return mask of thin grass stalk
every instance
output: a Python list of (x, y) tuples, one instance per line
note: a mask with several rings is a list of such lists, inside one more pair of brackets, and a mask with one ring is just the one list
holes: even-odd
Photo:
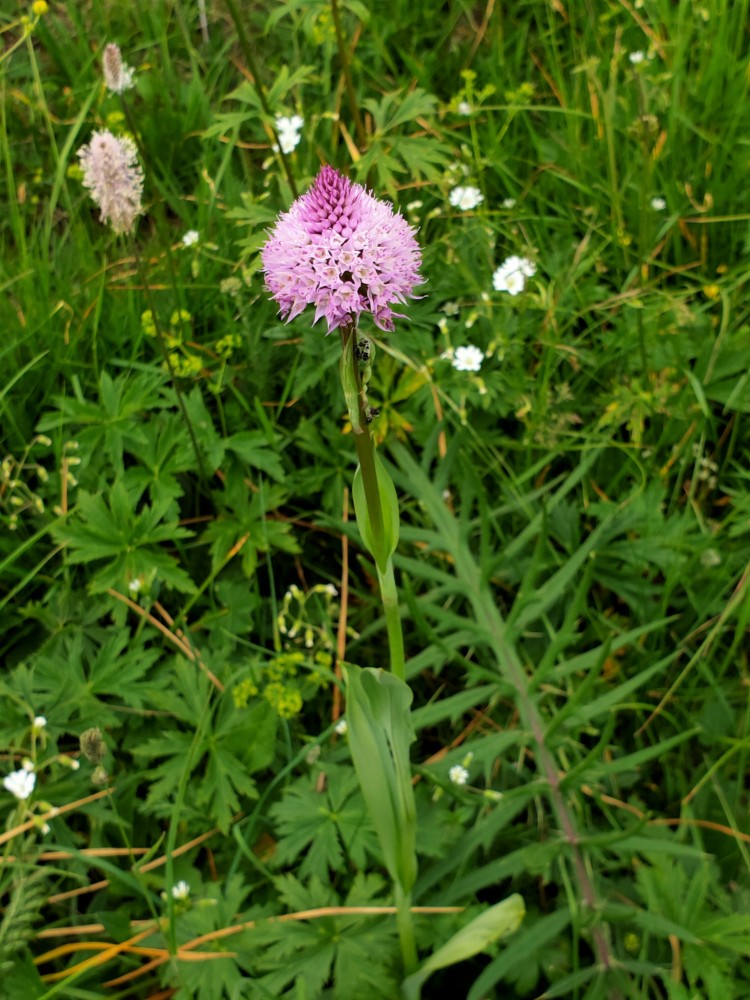
[(335, 30), (345, 89), (357, 137), (359, 148), (364, 149), (367, 143), (367, 138), (359, 109), (353, 84), (349, 54), (343, 35), (340, 12), (337, 0), (331, 0), (331, 12)]
[(235, 0), (225, 0), (236, 30), (239, 44), (248, 67), (253, 78), (253, 82), (262, 108), (267, 117), (279, 147), (279, 153), (285, 174), (294, 198), (298, 198), (298, 191), (288, 158), (281, 147), (275, 129), (271, 124), (274, 119), (257, 67), (249, 40)]

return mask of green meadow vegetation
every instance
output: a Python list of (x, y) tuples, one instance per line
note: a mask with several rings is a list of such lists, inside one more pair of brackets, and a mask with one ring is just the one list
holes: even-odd
[[(750, 603), (750, 246), (748, 0), (372, 0), (197, 0), (0, 2), (0, 145), (2, 196), (0, 275), (0, 519), (0, 996), (12, 1000), (438, 999), (697, 1000), (750, 999), (749, 645)], [(393, 206), (416, 231), (423, 280), (386, 333), (364, 313), (355, 346), (307, 309), (287, 323), (265, 285), (261, 251), (278, 216), (309, 189), (326, 163)], [(133, 152), (143, 173), (142, 210), (129, 226), (102, 220), (80, 151), (105, 130)], [(126, 65), (114, 90), (103, 78), (104, 47), (116, 43)], [(360, 428), (356, 393), (367, 378), (372, 423)], [(354, 477), (365, 439), (375, 444), (379, 463)]]

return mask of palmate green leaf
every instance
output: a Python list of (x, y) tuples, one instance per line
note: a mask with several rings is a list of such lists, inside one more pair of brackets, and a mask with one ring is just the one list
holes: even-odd
[(240, 810), (240, 795), (250, 800), (258, 797), (255, 781), (246, 774), (244, 763), (218, 741), (215, 746), (211, 746), (206, 761), (205, 776), (196, 789), (195, 800), (200, 807), (205, 806), (215, 818), (217, 825), (222, 832), (227, 832), (233, 815)]
[(135, 513), (133, 500), (122, 481), (118, 480), (105, 496), (80, 492), (75, 509), (68, 521), (53, 528), (53, 537), (69, 547), (68, 559), (72, 563), (87, 563), (109, 558), (108, 564), (97, 572), (90, 582), (91, 593), (103, 592), (109, 587), (122, 588), (128, 581), (154, 568), (164, 583), (187, 594), (195, 591), (195, 585), (173, 557), (157, 547), (160, 543), (188, 537), (192, 534), (188, 529), (180, 527), (171, 497), (167, 496)]
[(141, 426), (138, 440), (127, 442), (127, 448), (138, 460), (140, 464), (126, 470), (125, 481), (130, 491), (138, 495), (147, 487), (154, 505), (167, 504), (183, 494), (183, 488), (176, 477), (192, 470), (195, 464), (195, 455), (182, 416), (176, 412), (162, 411)]
[(170, 728), (161, 735), (153, 737), (133, 751), (137, 757), (152, 761), (150, 777), (153, 782), (146, 799), (145, 808), (159, 816), (169, 815), (186, 769), (190, 768), (192, 778), (188, 786), (186, 802), (224, 830), (228, 829), (232, 815), (241, 809), (241, 797), (256, 798), (256, 786), (250, 775), (268, 765), (275, 751), (276, 714), (264, 699), (245, 709), (236, 709), (229, 694), (225, 694), (214, 707), (209, 704), (209, 684), (193, 664), (176, 658), (171, 688), (163, 690), (154, 700), (155, 704), (170, 711), (188, 726), (187, 730)]
[(252, 576), (257, 566), (258, 554), (278, 549), (290, 553), (298, 553), (299, 547), (292, 533), (292, 526), (285, 521), (272, 518), (267, 515), (286, 500), (286, 493), (276, 484), (269, 486), (265, 484), (257, 493), (251, 493), (247, 488), (242, 470), (236, 461), (228, 464), (224, 491), (213, 494), (219, 514), (206, 528), (204, 536), (211, 544), (212, 572), (217, 572), (223, 565), (232, 549), (241, 543), (242, 568), (246, 576)]
[(297, 874), (302, 878), (314, 876), (326, 881), (330, 871), (343, 871), (350, 863), (360, 869), (366, 866), (368, 855), (377, 857), (377, 842), (367, 816), (355, 773), (349, 768), (327, 764), (321, 769), (327, 778), (323, 790), (317, 791), (318, 771), (303, 777), (287, 788), (281, 801), (272, 807), (270, 814), (276, 824), (278, 839), (274, 862), (284, 866), (302, 858)]
[(37, 699), (47, 713), (54, 714), (59, 725), (66, 723), (76, 732), (97, 724), (103, 728), (120, 728), (126, 720), (124, 713), (115, 709), (126, 706), (139, 710), (159, 682), (152, 677), (147, 685), (143, 682), (160, 655), (158, 649), (146, 648), (124, 631), (106, 633), (104, 641), (98, 642), (85, 639), (82, 632), (66, 633), (50, 650), (34, 659), (32, 678)]
[[(283, 992), (296, 983), (308, 997), (321, 997), (323, 987), (333, 978), (333, 996), (339, 1000), (362, 997), (374, 1000), (391, 1000), (399, 994), (392, 972), (392, 959), (395, 943), (395, 924), (392, 918), (353, 914), (284, 924), (259, 924), (250, 942), (260, 954), (259, 966), (270, 970), (258, 983), (266, 992), (252, 993), (253, 997), (270, 996), (297, 996), (295, 992)], [(383, 897), (385, 883), (379, 876), (358, 873), (346, 898), (342, 900), (330, 886), (313, 877), (306, 885), (290, 874), (275, 881), (285, 912), (297, 912), (335, 905), (360, 906), (389, 904), (390, 900)]]
[(285, 473), (278, 453), (269, 447), (267, 437), (260, 431), (245, 431), (236, 433), (224, 441), (225, 447), (239, 456), (252, 467), (260, 470), (278, 482), (284, 479)]

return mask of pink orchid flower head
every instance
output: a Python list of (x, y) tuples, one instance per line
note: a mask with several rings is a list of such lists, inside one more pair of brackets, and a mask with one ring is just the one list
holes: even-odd
[(289, 211), (279, 217), (261, 253), (266, 284), (287, 322), (299, 315), (309, 304), (315, 307), (314, 323), (325, 316), (329, 333), (340, 326), (357, 321), (361, 313), (370, 313), (379, 328), (388, 332), (394, 329), (392, 303), (405, 303), (420, 282), (421, 252), (415, 238), (415, 231), (390, 203), (376, 198), (362, 186), (353, 182), (330, 166), (324, 166), (308, 191), (294, 202)]

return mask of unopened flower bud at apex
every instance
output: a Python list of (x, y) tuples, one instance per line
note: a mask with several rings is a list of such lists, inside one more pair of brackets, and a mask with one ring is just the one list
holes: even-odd
[(377, 326), (386, 331), (394, 330), (392, 303), (405, 303), (420, 282), (421, 251), (415, 239), (415, 231), (389, 203), (377, 199), (362, 186), (354, 183), (330, 166), (325, 166), (320, 171), (311, 188), (293, 203), (289, 211), (281, 215), (262, 251), (263, 269), (267, 286), (280, 308), (281, 315), (289, 322), (310, 305), (315, 306), (314, 323), (325, 316), (329, 332), (343, 325), (355, 322), (362, 313), (371, 313)]
[(99, 727), (93, 727), (84, 731), (79, 738), (79, 743), (81, 752), (86, 759), (91, 763), (96, 765), (100, 763), (106, 753), (107, 747)]

